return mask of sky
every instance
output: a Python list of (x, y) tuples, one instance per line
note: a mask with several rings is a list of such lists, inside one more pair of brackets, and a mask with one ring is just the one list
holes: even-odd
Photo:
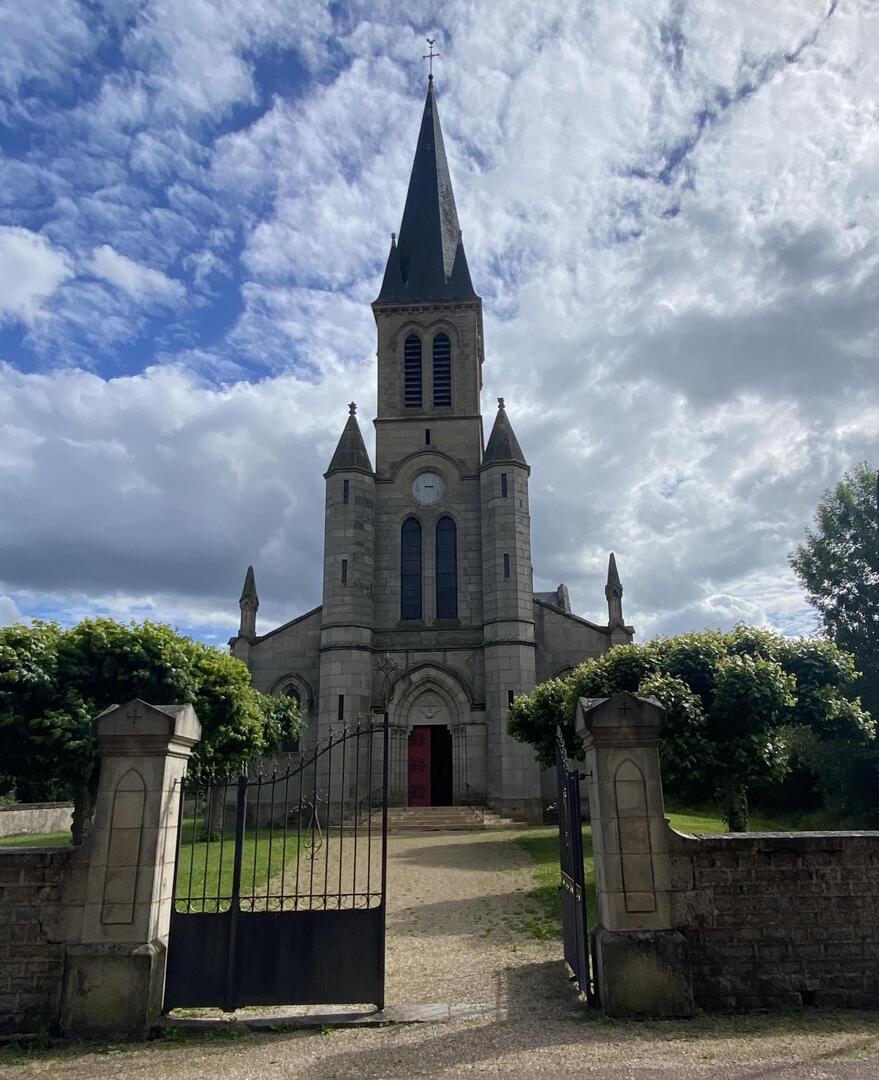
[(492, 0), (321, 2), (314, 0), (0, 0), (0, 624), (41, 616), (69, 623), (92, 614), (159, 619), (217, 644), (235, 633), (244, 568), (255, 564), (261, 633), (320, 603), (324, 473), (354, 397), (369, 448), (374, 447), (375, 329), (369, 303), (377, 293), (392, 231), (398, 229), (425, 94), (425, 37), (435, 37), (437, 98), (471, 273), (485, 306), (484, 414), (490, 421), (500, 394), (530, 464), (535, 590), (568, 584), (577, 613), (604, 622), (607, 552), (615, 551), (624, 589), (624, 612), (639, 638), (746, 622), (797, 635), (817, 625), (787, 562), (824, 491), (861, 460), (879, 465), (879, 68), (877, 0), (619, 0), (607, 2)]

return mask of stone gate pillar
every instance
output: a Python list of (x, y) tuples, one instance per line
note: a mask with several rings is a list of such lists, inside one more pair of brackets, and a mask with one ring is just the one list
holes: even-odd
[(201, 726), (191, 705), (154, 706), (137, 699), (121, 706), (112, 706), (96, 718), (95, 727), (101, 762), (93, 832), (88, 841), (85, 895), (80, 943), (68, 948), (62, 993), (61, 1026), (63, 1033), (79, 1037), (145, 1037), (161, 1013), (169, 923), (172, 906), (181, 781), (193, 746), (200, 738)]
[(659, 744), (666, 713), (656, 700), (620, 691), (608, 698), (580, 699), (577, 714), (577, 732), (582, 736), (595, 866), (598, 915), (593, 941), (602, 1008), (612, 1016), (680, 1016), (693, 1014), (692, 989), (685, 937), (671, 923), (670, 859), (660, 771)]

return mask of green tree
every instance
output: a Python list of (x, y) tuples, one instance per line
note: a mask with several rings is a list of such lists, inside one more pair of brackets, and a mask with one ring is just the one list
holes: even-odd
[(834, 488), (826, 491), (815, 513), (815, 529), (806, 529), (806, 539), (790, 557), (790, 562), (811, 604), (818, 613), (825, 633), (842, 649), (851, 653), (862, 674), (858, 689), (867, 709), (879, 716), (879, 509), (877, 505), (877, 474), (870, 464), (863, 462), (846, 474)]
[(686, 634), (637, 645), (618, 646), (599, 657), (586, 660), (565, 679), (550, 680), (515, 701), (509, 712), (508, 729), (515, 738), (533, 745), (542, 764), (553, 763), (555, 727), (561, 725), (572, 753), (580, 753), (573, 727), (578, 699), (626, 690), (657, 698), (667, 712), (667, 725), (661, 750), (664, 778), (668, 792), (687, 801), (699, 802), (716, 797), (731, 829), (743, 829), (747, 826), (748, 792), (756, 785), (777, 783), (787, 772), (794, 732), (809, 731), (813, 741), (799, 739), (802, 763), (813, 769), (820, 757), (814, 753), (815, 741), (826, 746), (843, 744), (863, 756), (875, 734), (875, 724), (856, 699), (848, 697), (857, 674), (852, 658), (831, 641), (788, 638), (741, 625), (728, 633), (713, 631)]
[(293, 699), (268, 697), (254, 690), (245, 664), (217, 649), (189, 639), (167, 626), (149, 622), (124, 624), (102, 618), (86, 620), (67, 630), (49, 622), (0, 629), (0, 761), (20, 792), (31, 791), (38, 785), (68, 784), (75, 801), (75, 838), (80, 838), (85, 820), (90, 816), (96, 780), (96, 747), (92, 731), (92, 719), (105, 708), (138, 697), (155, 704), (192, 703), (202, 724), (202, 740), (194, 750), (191, 770), (229, 773), (244, 769), (254, 758), (276, 751), (283, 740), (297, 735), (303, 720)]

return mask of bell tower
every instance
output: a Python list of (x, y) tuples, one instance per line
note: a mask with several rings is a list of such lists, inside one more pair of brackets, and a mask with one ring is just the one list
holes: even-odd
[(433, 447), (438, 452), (454, 455), (469, 473), (478, 470), (483, 447), (480, 414), (481, 369), (484, 357), (481, 300), (473, 288), (462, 239), (439, 118), (432, 76), (430, 77), (399, 236), (394, 234), (380, 291), (372, 306), (378, 332), (378, 415), (376, 419), (376, 469), (378, 477), (387, 477), (405, 456)]
[(375, 628), (395, 635), (387, 644), (424, 647), (424, 631), (445, 636), (469, 628), (468, 643), (477, 641), (482, 622), (479, 471), (483, 450), (480, 398), (483, 351), (482, 301), (473, 288), (457, 214), (433, 83), (430, 75), (400, 230), (392, 241), (379, 294), (372, 306), (377, 328), (378, 400), (376, 427), (376, 487)]

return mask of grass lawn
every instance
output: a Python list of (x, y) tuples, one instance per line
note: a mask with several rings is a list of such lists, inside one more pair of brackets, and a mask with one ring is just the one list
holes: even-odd
[[(224, 830), (212, 833), (210, 839), (200, 839), (199, 828), (190, 817), (184, 821), (175, 892), (177, 899), (192, 899), (191, 911), (216, 911), (219, 899), (221, 910), (226, 910), (232, 883), (235, 827), (229, 824)], [(246, 829), (242, 850), (241, 895), (265, 896), (270, 882), (279, 892), (282, 876), (285, 894), (293, 894), (295, 886), (297, 842), (295, 832), (284, 839), (283, 830), (277, 827), (273, 830), (267, 827)], [(308, 872), (310, 861), (303, 856), (300, 868), (300, 889), (306, 884), (303, 875)]]
[(52, 847), (71, 846), (71, 834), (69, 830), (59, 832), (45, 833), (26, 835), (19, 835), (0, 837), (0, 847)]
[[(218, 897), (228, 897), (231, 888), (234, 847), (234, 827), (226, 827), (221, 840), (219, 833), (214, 833), (209, 841), (200, 839), (197, 827), (193, 843), (193, 818), (187, 818), (184, 822), (176, 886), (177, 899), (193, 898), (193, 911), (216, 911)], [(259, 896), (265, 896), (270, 881), (278, 887), (284, 871), (284, 892), (291, 894), (295, 886), (296, 834), (288, 835), (285, 847), (281, 830), (276, 828), (273, 835), (268, 827), (246, 830), (242, 858), (241, 892), (245, 895), (255, 892)], [(60, 832), (0, 837), (0, 848), (52, 847), (71, 846), (70, 831)], [(303, 858), (300, 871), (302, 888), (307, 884), (306, 874), (310, 866), (309, 860)], [(323, 883), (323, 862), (320, 862), (320, 887)]]

